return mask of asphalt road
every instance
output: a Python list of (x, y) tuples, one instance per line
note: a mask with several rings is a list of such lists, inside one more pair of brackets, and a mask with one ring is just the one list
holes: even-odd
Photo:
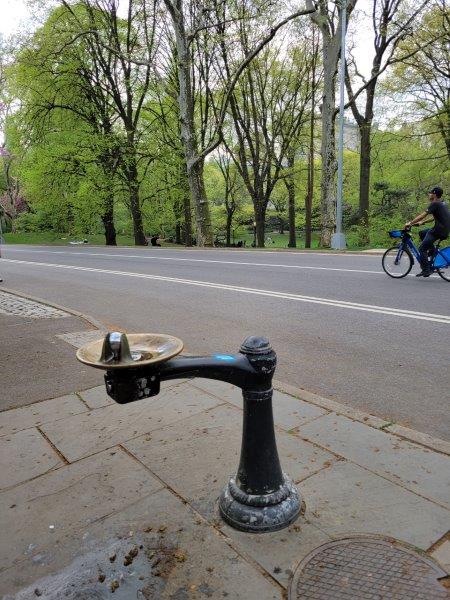
[(268, 336), (279, 357), (276, 379), (444, 439), (450, 439), (450, 284), (434, 276), (427, 280), (417, 279), (412, 275), (402, 280), (392, 280), (381, 271), (381, 256), (368, 255), (230, 250), (181, 250), (158, 248), (113, 248), (78, 246), (57, 247), (3, 246), (0, 273), (6, 286), (84, 312), (101, 320), (111, 328), (117, 327), (132, 331), (169, 333), (184, 339), (186, 351), (193, 353), (234, 352), (247, 335), (260, 334)]

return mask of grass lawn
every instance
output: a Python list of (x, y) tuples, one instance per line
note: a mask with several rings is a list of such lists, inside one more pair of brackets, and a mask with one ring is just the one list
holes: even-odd
[[(267, 232), (265, 236), (265, 249), (284, 249), (288, 248), (289, 236), (288, 232), (281, 234), (277, 232)], [(235, 241), (236, 243), (241, 240), (246, 242), (245, 249), (252, 249), (252, 245), (254, 238), (253, 233), (246, 233), (235, 236)], [(304, 234), (297, 234), (297, 238), (296, 240), (298, 249), (305, 249), (305, 241)], [(313, 233), (312, 238), (311, 249), (315, 249), (319, 248), (319, 233)]]
[[(84, 238), (81, 236), (72, 236), (63, 233), (47, 232), (35, 232), (31, 233), (4, 233), (3, 236), (5, 244), (14, 244), (59, 245), (68, 245), (70, 241), (80, 241)], [(266, 242), (265, 249), (285, 249), (288, 247), (289, 235), (287, 232), (283, 234), (268, 232), (266, 235)], [(252, 250), (253, 234), (248, 232), (235, 236), (235, 242), (242, 241), (246, 242), (245, 248)], [(105, 239), (103, 234), (86, 235), (89, 244), (101, 246), (105, 244)], [(134, 238), (131, 236), (121, 235), (117, 235), (117, 246), (134, 246)], [(319, 248), (318, 243), (319, 237), (319, 233), (313, 233), (312, 240), (312, 249)], [(297, 249), (304, 249), (304, 235), (297, 235)], [(351, 239), (346, 239), (350, 250), (358, 250), (358, 247), (351, 244)], [(179, 245), (162, 242), (162, 246), (169, 247), (181, 247)]]
[[(34, 232), (32, 233), (4, 233), (3, 235), (5, 243), (18, 244), (31, 244), (54, 245), (68, 245), (70, 241), (80, 241), (84, 239), (82, 236), (72, 236), (63, 233), (43, 232)], [(103, 234), (88, 235), (86, 238), (91, 245), (105, 245), (105, 238)], [(120, 246), (130, 246), (134, 245), (134, 240), (132, 236), (117, 235), (117, 244)]]

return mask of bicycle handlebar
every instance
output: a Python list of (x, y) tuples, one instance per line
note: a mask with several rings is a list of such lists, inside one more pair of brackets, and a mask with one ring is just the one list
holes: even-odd
[(408, 232), (411, 231), (412, 227), (418, 227), (421, 225), (417, 223), (415, 224), (414, 224), (404, 228), (402, 231)]

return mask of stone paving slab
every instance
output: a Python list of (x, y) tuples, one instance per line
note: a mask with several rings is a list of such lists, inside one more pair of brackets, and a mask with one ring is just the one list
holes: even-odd
[(119, 448), (111, 452), (104, 452), (50, 472), (38, 478), (0, 493), (0, 532), (0, 571), (22, 560), (27, 556), (38, 556), (45, 547), (54, 543), (55, 535), (63, 535), (79, 529), (99, 520), (121, 509), (140, 498), (161, 489), (162, 485), (142, 466)]
[(202, 391), (212, 395), (222, 400), (233, 404), (242, 409), (242, 392), (237, 387), (227, 383), (203, 378), (196, 378), (192, 380), (192, 385)]
[[(58, 545), (49, 545), (42, 553), (45, 559), (35, 560), (25, 557), (18, 569), (12, 568), (0, 575), (4, 592), (11, 594), (16, 593), (21, 587), (30, 586), (16, 595), (15, 600), (32, 600), (36, 598), (34, 590), (38, 589), (44, 600), (55, 599), (57, 589), (62, 599), (71, 600), (110, 598), (110, 582), (115, 578), (120, 584), (113, 597), (122, 600), (137, 598), (182, 600), (186, 599), (227, 598), (247, 600), (281, 600), (284, 596), (282, 588), (265, 576), (241, 556), (203, 520), (171, 493), (163, 489), (98, 522), (86, 526), (75, 534), (60, 536)], [(139, 548), (138, 555), (130, 566), (123, 566), (123, 555), (132, 546)], [(98, 582), (99, 571), (105, 574), (105, 582)], [(112, 564), (108, 558), (115, 554), (117, 558)], [(145, 594), (138, 593), (140, 588)]]
[(237, 548), (251, 557), (284, 587), (288, 587), (290, 580), (299, 562), (314, 549), (323, 544), (330, 541), (331, 537), (324, 532), (307, 522), (304, 518), (300, 517), (296, 523), (285, 529), (277, 532), (260, 535), (250, 534), (235, 530), (225, 524), (221, 525), (221, 530), (235, 543)]
[(327, 413), (332, 412), (346, 416), (355, 421), (359, 421), (365, 424), (378, 429), (382, 427), (386, 428), (391, 423), (387, 420), (361, 411), (330, 399), (308, 391), (304, 389), (281, 382), (274, 379), (273, 384), (274, 388), (290, 396), (298, 398), (307, 404), (316, 406), (322, 409)]
[(21, 431), (17, 433), (0, 437), (0, 490), (13, 486), (36, 477), (65, 464), (51, 446), (36, 428)]
[[(109, 405), (116, 405), (115, 401), (111, 398), (110, 398), (106, 392), (105, 385), (95, 387), (77, 393), (91, 409), (100, 408)], [(165, 381), (161, 382), (161, 391), (181, 385), (191, 381), (187, 379), (178, 379), (173, 381)]]
[[(273, 406), (274, 420), (276, 425), (288, 431), (299, 427), (321, 416), (326, 414), (327, 411), (290, 395), (274, 390), (273, 399)], [(204, 391), (232, 404), (241, 409), (243, 408), (242, 391), (235, 386), (221, 382), (205, 379), (195, 379), (193, 385)]]
[[(222, 405), (207, 411), (183, 420), (129, 441), (124, 444), (126, 448), (171, 487), (191, 502), (196, 509), (207, 517), (211, 517), (214, 509), (214, 503), (230, 476), (235, 474), (238, 467), (242, 433), (242, 412), (231, 406)], [(287, 433), (277, 432), (277, 444), (283, 469), (296, 481), (300, 480), (321, 469), (329, 467), (335, 459), (334, 455), (318, 448)]]
[(395, 538), (426, 550), (447, 531), (450, 521), (450, 511), (352, 463), (340, 462), (334, 464), (328, 469), (320, 471), (303, 482), (299, 487), (306, 501), (306, 518), (313, 524), (332, 537), (338, 537), (353, 532), (379, 534)]
[(428, 449), (400, 439), (394, 435), (371, 428), (342, 416), (330, 414), (302, 427), (301, 436), (322, 446), (374, 472), (381, 474), (411, 490), (450, 508), (450, 457), (432, 452)]
[(122, 443), (128, 440), (214, 407), (220, 404), (218, 400), (206, 395), (201, 396), (189, 383), (164, 390), (159, 396), (124, 405), (115, 404), (42, 426), (42, 430), (63, 455), (71, 462)]
[(434, 559), (439, 562), (447, 573), (450, 574), (450, 539), (446, 539), (443, 543), (438, 546), (431, 554)]
[[(449, 529), (450, 511), (417, 494), (443, 494), (445, 489), (434, 481), (445, 457), (342, 416), (328, 414), (327, 408), (315, 407), (319, 412), (303, 412), (303, 402), (282, 393), (278, 424), (290, 431), (276, 431), (282, 468), (294, 478), (306, 503), (306, 514), (284, 531), (261, 535), (246, 534), (229, 528), (218, 517), (216, 499), (238, 465), (243, 417), (239, 390), (221, 383), (214, 394), (197, 386), (209, 380), (165, 382), (161, 396), (123, 406), (109, 403), (102, 385), (79, 394), (84, 400), (71, 396), (0, 414), (0, 444), (17, 436), (18, 452), (33, 446), (27, 441), (36, 419), (46, 419), (39, 426), (71, 463), (0, 493), (0, 592), (13, 593), (27, 585), (33, 585), (14, 600), (32, 600), (37, 578), (53, 574), (51, 581), (39, 582), (45, 599), (60, 597), (43, 593), (63, 584), (64, 598), (75, 600), (109, 597), (109, 584), (114, 576), (121, 580), (114, 597), (125, 600), (135, 596), (142, 580), (148, 588), (151, 598), (196, 599), (223, 597), (258, 599), (282, 598), (295, 566), (316, 547), (352, 532), (392, 536), (426, 550), (432, 545), (443, 567), (448, 551), (445, 543), (435, 544)], [(120, 554), (130, 542), (147, 548), (132, 569), (107, 558), (115, 547)], [(99, 564), (108, 577), (103, 587), (95, 577)], [(426, 466), (421, 479), (410, 479), (411, 469)], [(312, 442), (330, 442), (331, 453)], [(15, 427), (21, 427), (21, 414), (26, 428), (11, 435)], [(47, 403), (39, 414), (33, 414), (30, 410)], [(357, 453), (350, 441), (354, 435), (359, 445)], [(303, 419), (300, 430), (289, 425)], [(409, 483), (419, 486), (412, 491), (404, 489)], [(39, 453), (28, 459), (31, 467)]]
[(93, 329), (95, 330), (74, 332), (62, 334), (57, 335), (57, 337), (77, 348), (79, 348), (84, 345), (88, 343), (93, 342), (100, 339), (104, 337), (107, 332), (104, 330)]
[(78, 392), (79, 395), (86, 404), (90, 409), (95, 409), (110, 405), (116, 405), (115, 401), (107, 395), (104, 383), (103, 385), (92, 388), (82, 391)]
[(0, 413), (0, 436), (17, 432), (18, 431), (46, 423), (69, 417), (87, 411), (87, 408), (74, 393), (61, 397), (43, 401), (24, 407), (6, 410)]
[(0, 411), (28, 405), (69, 394), (80, 389), (102, 384), (102, 374), (76, 360), (74, 348), (58, 338), (57, 334), (80, 329), (85, 325), (80, 318), (69, 315), (65, 318), (49, 319), (36, 319), (20, 316), (8, 316), (0, 313), (0, 344), (1, 352), (0, 385)]
[(429, 448), (435, 451), (450, 455), (450, 441), (443, 440), (415, 430), (396, 424), (391, 424), (384, 429), (388, 432), (391, 432), (401, 437)]

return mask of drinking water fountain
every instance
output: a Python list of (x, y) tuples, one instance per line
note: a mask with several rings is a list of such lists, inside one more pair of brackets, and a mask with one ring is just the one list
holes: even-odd
[(105, 371), (105, 381), (107, 394), (119, 404), (125, 404), (154, 396), (160, 392), (160, 381), (196, 377), (214, 379), (232, 384), (242, 389), (243, 401), (243, 427), (240, 460), (236, 475), (229, 480), (219, 497), (219, 508), (221, 516), (230, 526), (243, 531), (256, 533), (274, 531), (287, 527), (299, 517), (301, 506), (301, 498), (295, 485), (281, 469), (276, 443), (272, 407), (272, 381), (276, 365), (276, 355), (267, 338), (256, 336), (247, 337), (236, 354), (215, 354), (208, 356), (178, 356), (183, 349), (183, 342), (176, 337), (160, 334), (128, 334), (114, 332), (106, 334), (105, 338), (88, 344), (78, 350), (77, 357), (82, 363)]

